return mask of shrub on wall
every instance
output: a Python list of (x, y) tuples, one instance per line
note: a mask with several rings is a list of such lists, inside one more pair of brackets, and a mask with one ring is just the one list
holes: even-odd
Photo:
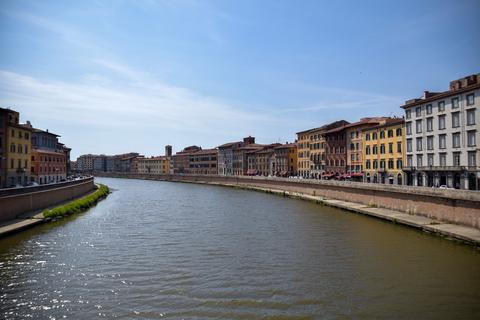
[(45, 218), (52, 218), (61, 217), (82, 212), (85, 211), (96, 204), (100, 200), (105, 198), (110, 192), (108, 186), (104, 185), (99, 185), (98, 189), (93, 193), (89, 195), (73, 201), (61, 206), (56, 207), (50, 210), (46, 210), (43, 214)]

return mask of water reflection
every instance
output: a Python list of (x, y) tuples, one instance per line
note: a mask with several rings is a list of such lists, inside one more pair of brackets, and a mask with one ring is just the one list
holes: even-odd
[(480, 253), (472, 248), (378, 220), (306, 202), (246, 191), (210, 186), (118, 179), (100, 179), (118, 190), (87, 213), (33, 229), (19, 235), (0, 240), (0, 307), (3, 318), (61, 318), (90, 319), (94, 318), (147, 319), (169, 318), (174, 319), (266, 319), (375, 318), (474, 318), (480, 315)]

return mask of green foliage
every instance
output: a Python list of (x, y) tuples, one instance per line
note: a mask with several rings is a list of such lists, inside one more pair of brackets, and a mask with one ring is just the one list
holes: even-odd
[(50, 210), (47, 210), (43, 212), (45, 218), (52, 218), (61, 217), (73, 214), (76, 214), (85, 211), (96, 204), (100, 200), (106, 197), (110, 192), (108, 186), (104, 185), (99, 185), (98, 189), (93, 193), (89, 195), (73, 201), (64, 205), (56, 207)]

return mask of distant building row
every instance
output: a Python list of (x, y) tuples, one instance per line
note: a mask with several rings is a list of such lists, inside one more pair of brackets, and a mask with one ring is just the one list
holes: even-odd
[[(480, 73), (450, 82), (450, 89), (444, 92), (425, 92), (422, 98), (409, 100), (401, 107), (406, 111), (403, 118), (375, 117), (364, 118), (352, 123), (342, 120), (299, 132), (295, 143), (257, 144), (254, 137), (247, 137), (240, 141), (226, 143), (213, 149), (203, 149), (198, 146), (190, 146), (173, 155), (167, 151), (164, 157), (146, 158), (137, 154), (114, 156), (98, 156), (88, 155), (80, 157), (77, 163), (78, 170), (113, 171), (158, 174), (195, 174), (289, 176), (300, 176), (304, 178), (323, 179), (352, 180), (376, 183), (399, 184), (456, 188), (478, 190), (480, 186), (479, 141), (479, 119)], [(153, 170), (155, 161), (160, 165)]]
[(70, 171), (70, 153), (71, 149), (58, 141), (59, 136), (51, 132), (33, 128), (29, 121), (23, 125), (19, 121), (19, 112), (10, 109), (0, 108), (0, 188), (6, 188), (30, 185), (34, 182), (40, 184), (44, 184), (65, 181)]

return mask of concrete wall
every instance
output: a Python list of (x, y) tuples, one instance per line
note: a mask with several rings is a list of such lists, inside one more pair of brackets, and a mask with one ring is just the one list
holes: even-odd
[(281, 190), (348, 201), (395, 210), (412, 214), (424, 216), (441, 221), (474, 227), (480, 229), (480, 191), (434, 189), (425, 187), (418, 187), (374, 184), (338, 181), (312, 180), (303, 180), (278, 178), (222, 176), (214, 175), (210, 176), (194, 175), (161, 175), (155, 176), (124, 174), (106, 174), (102, 176), (163, 180), (172, 181), (199, 182), (233, 185), (245, 187), (249, 186)]
[(13, 190), (9, 193), (4, 191), (0, 198), (0, 222), (11, 220), (24, 213), (45, 208), (83, 195), (93, 190), (95, 187), (93, 178), (87, 178), (87, 179), (65, 183), (38, 187), (38, 189), (29, 189), (28, 192), (17, 190)]

